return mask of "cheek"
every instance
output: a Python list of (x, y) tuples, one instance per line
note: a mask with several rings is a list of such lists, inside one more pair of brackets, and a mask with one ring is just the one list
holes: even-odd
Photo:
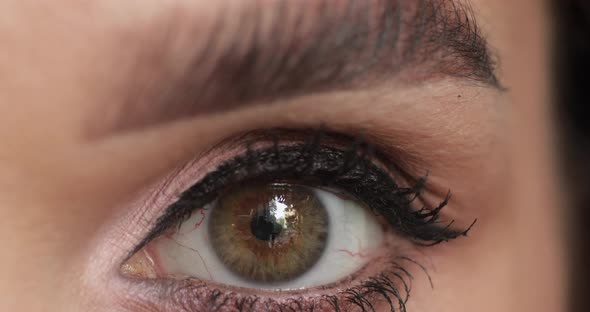
[(507, 311), (522, 311), (514, 307), (515, 297), (519, 295), (515, 287), (515, 273), (514, 258), (517, 247), (514, 243), (514, 230), (512, 226), (501, 222), (493, 223), (484, 227), (483, 221), (469, 233), (468, 240), (461, 241), (427, 250), (425, 266), (429, 266), (432, 261), (432, 268), (429, 272), (435, 287), (431, 288), (422, 276), (417, 276), (413, 284), (412, 297), (407, 306), (408, 311), (430, 311), (434, 310), (443, 312), (460, 311), (480, 311), (484, 312)]

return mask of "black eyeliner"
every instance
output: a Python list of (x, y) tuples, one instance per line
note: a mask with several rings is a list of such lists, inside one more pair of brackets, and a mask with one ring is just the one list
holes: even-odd
[(280, 144), (278, 139), (274, 138), (270, 147), (255, 150), (251, 149), (252, 143), (248, 143), (247, 152), (223, 163), (219, 167), (182, 193), (176, 202), (170, 205), (156, 221), (154, 227), (134, 250), (133, 254), (172, 227), (178, 226), (194, 212), (218, 198), (228, 187), (243, 183), (266, 181), (294, 180), (302, 184), (335, 188), (343, 191), (358, 199), (383, 218), (397, 231), (421, 245), (433, 245), (467, 234), (471, 226), (465, 230), (456, 230), (451, 228), (452, 222), (445, 224), (439, 222), (439, 213), (448, 203), (449, 195), (435, 208), (417, 210), (412, 207), (412, 201), (417, 198), (425, 186), (426, 176), (419, 179), (413, 187), (399, 187), (389, 173), (379, 167), (370, 159), (374, 152), (373, 147), (355, 138), (346, 148), (322, 145), (324, 130), (315, 132), (308, 142)]

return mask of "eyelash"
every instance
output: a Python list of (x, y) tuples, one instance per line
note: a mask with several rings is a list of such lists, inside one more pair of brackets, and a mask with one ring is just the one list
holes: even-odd
[[(404, 256), (398, 256), (388, 262), (386, 268), (378, 275), (368, 278), (358, 285), (339, 291), (335, 294), (324, 294), (316, 296), (310, 299), (303, 296), (296, 296), (281, 301), (273, 298), (266, 298), (254, 295), (241, 295), (235, 292), (214, 288), (202, 281), (190, 278), (174, 282), (168, 292), (174, 295), (172, 301), (187, 311), (217, 311), (221, 310), (245, 312), (246, 311), (326, 311), (347, 311), (357, 309), (361, 311), (375, 311), (374, 302), (385, 300), (391, 311), (398, 311), (405, 312), (414, 277), (401, 263), (415, 265), (426, 274), (432, 288), (433, 286), (431, 277), (423, 266), (414, 260)], [(396, 280), (401, 283), (402, 289), (398, 290), (399, 286)]]
[[(135, 254), (146, 245), (169, 230), (179, 226), (194, 212), (219, 197), (229, 186), (253, 180), (263, 180), (276, 181), (278, 176), (282, 180), (294, 180), (315, 186), (336, 188), (354, 196), (387, 222), (394, 229), (418, 245), (432, 246), (467, 234), (473, 224), (465, 230), (451, 229), (452, 221), (446, 224), (441, 223), (439, 213), (448, 204), (449, 194), (437, 207), (416, 209), (411, 204), (418, 198), (425, 187), (427, 176), (417, 178), (414, 187), (401, 187), (392, 179), (391, 174), (374, 163), (377, 153), (374, 147), (361, 140), (326, 132), (322, 129), (311, 131), (296, 131), (278, 129), (261, 134), (262, 141), (271, 142), (268, 147), (255, 150), (251, 147), (257, 142), (246, 143), (246, 153), (222, 163), (219, 167), (182, 193), (177, 201), (168, 207), (164, 213), (157, 219), (153, 228), (131, 254)], [(328, 305), (337, 312), (343, 304), (359, 307), (362, 311), (374, 311), (371, 301), (383, 297), (394, 311), (396, 307), (405, 312), (405, 304), (409, 296), (411, 275), (398, 261), (404, 261), (418, 266), (428, 275), (424, 267), (410, 258), (397, 256), (377, 276), (369, 277), (359, 284), (333, 295), (323, 295), (303, 304), (318, 307)], [(188, 285), (183, 285), (182, 281), (175, 281), (175, 296), (194, 290), (193, 294), (182, 300), (185, 304), (188, 298), (194, 298), (196, 293), (213, 307), (219, 302), (234, 301), (240, 312), (239, 304), (258, 305), (276, 305), (279, 311), (283, 308), (289, 310), (290, 303), (279, 303), (272, 299), (260, 302), (257, 296), (242, 296), (209, 287), (203, 294), (203, 282), (187, 279)], [(310, 136), (306, 141), (279, 143), (279, 134), (289, 137), (302, 132)], [(333, 143), (349, 142), (345, 146)], [(400, 282), (404, 290), (397, 290)]]

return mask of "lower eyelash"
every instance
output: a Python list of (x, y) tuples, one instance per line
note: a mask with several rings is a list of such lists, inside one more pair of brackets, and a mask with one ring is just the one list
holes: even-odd
[[(398, 311), (405, 312), (412, 285), (413, 277), (404, 265), (414, 265), (421, 269), (430, 281), (430, 277), (424, 266), (412, 259), (401, 255), (386, 263), (386, 269), (372, 277), (368, 277), (357, 285), (338, 292), (334, 294), (324, 294), (313, 296), (295, 295), (289, 298), (281, 299), (257, 295), (242, 295), (231, 290), (212, 287), (205, 282), (197, 279), (191, 278), (166, 282), (161, 280), (158, 282), (162, 288), (162, 294), (148, 298), (144, 303), (137, 303), (142, 306), (162, 307), (162, 302), (150, 302), (158, 299), (153, 297), (165, 297), (165, 306), (171, 310), (178, 311), (199, 311), (240, 312), (263, 311), (274, 312), (293, 311), (297, 312), (316, 311), (370, 311), (375, 312), (377, 308), (385, 307), (390, 311)], [(321, 290), (329, 291), (330, 286), (323, 286)]]

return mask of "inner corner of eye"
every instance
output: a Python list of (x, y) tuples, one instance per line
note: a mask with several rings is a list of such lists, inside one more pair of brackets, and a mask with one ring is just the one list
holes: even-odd
[(142, 249), (134, 254), (121, 265), (120, 269), (120, 273), (125, 276), (134, 278), (145, 279), (153, 279), (158, 277), (156, 270), (155, 264), (153, 260), (146, 250)]
[(273, 182), (275, 183), (254, 183), (230, 189), (213, 202), (203, 207), (197, 207), (189, 218), (180, 225), (177, 231), (162, 236), (152, 241), (128, 260), (121, 269), (128, 275), (146, 278), (186, 276), (223, 285), (253, 288), (284, 289), (301, 289), (334, 283), (349, 277), (367, 265), (383, 245), (385, 232), (374, 215), (359, 202), (348, 197), (344, 197), (328, 190), (298, 184)]

